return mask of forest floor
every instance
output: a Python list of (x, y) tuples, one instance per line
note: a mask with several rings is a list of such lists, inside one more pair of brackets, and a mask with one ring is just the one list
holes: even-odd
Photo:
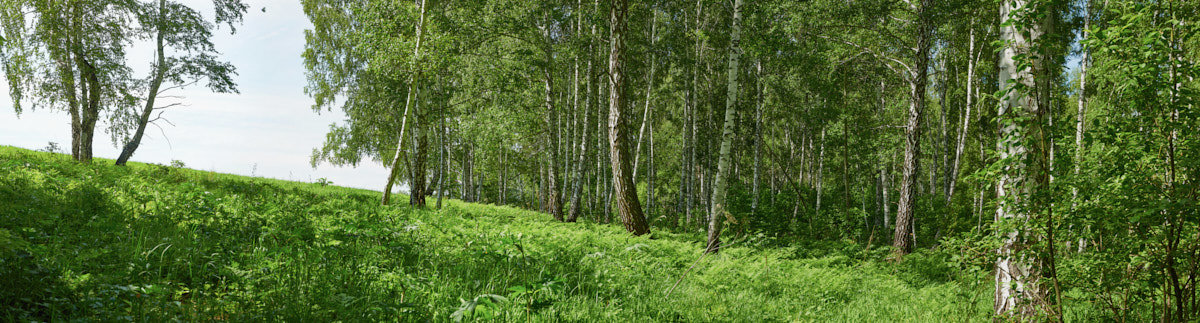
[(545, 214), (506, 207), (449, 201), (441, 210), (378, 206), (378, 192), (322, 185), (229, 175), (168, 166), (131, 163), (130, 167), (115, 167), (105, 159), (88, 166), (70, 161), (68, 156), (0, 146), (0, 321), (56, 320), (141, 321), (185, 320), (276, 321), (449, 321), (492, 319), (507, 321), (780, 321), (944, 322), (990, 320), (990, 280), (984, 277), (956, 280), (943, 259), (918, 253), (897, 264), (882, 261), (881, 250), (845, 242), (811, 243), (781, 247), (760, 236), (738, 238), (718, 255), (702, 257), (702, 235), (656, 229), (650, 237), (631, 237), (618, 226), (590, 223), (558, 223)]

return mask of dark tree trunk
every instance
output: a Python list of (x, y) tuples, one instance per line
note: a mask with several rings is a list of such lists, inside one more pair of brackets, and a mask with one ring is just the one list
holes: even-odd
[(613, 183), (615, 198), (620, 218), (626, 229), (635, 235), (641, 235), (649, 233), (649, 228), (642, 213), (631, 171), (628, 148), (624, 106), (626, 100), (625, 96), (623, 67), (624, 41), (628, 11), (628, 5), (627, 0), (614, 0), (610, 9), (611, 35), (610, 42), (611, 46), (609, 64), (610, 76), (610, 113), (608, 125)]
[(443, 116), (440, 118), (439, 133), (439, 173), (437, 187), (437, 195), (436, 208), (441, 209), (443, 202), (445, 187), (445, 183), (449, 169), (448, 154), (448, 147), (447, 142), (448, 136), (445, 123), (445, 117), (443, 112)]
[[(154, 76), (150, 84), (145, 104), (138, 120), (138, 125), (133, 136), (123, 147), (122, 151), (116, 160), (114, 165), (121, 166), (126, 164), (138, 147), (144, 135), (147, 126), (150, 121), (151, 114), (154, 110), (155, 101), (167, 69), (164, 52), (163, 35), (161, 30), (156, 30), (156, 61), (154, 67)], [(165, 0), (160, 0), (159, 5), (159, 15), (157, 23), (160, 24), (157, 28), (162, 29), (161, 23), (164, 23), (162, 14), (165, 9)]]
[(461, 197), (464, 202), (474, 202), (473, 194), (473, 180), (474, 176), (473, 171), (473, 159), (474, 153), (473, 144), (469, 144), (465, 147), (462, 175), (461, 173), (462, 178)]
[(84, 100), (79, 106), (82, 110), (78, 113), (79, 117), (78, 127), (73, 127), (73, 145), (78, 147), (76, 160), (85, 163), (90, 163), (93, 157), (93, 145), (96, 122), (98, 121), (102, 88), (94, 66), (80, 53), (76, 53), (76, 61), (79, 67), (82, 85), (82, 96)]
[(557, 112), (552, 95), (553, 85), (552, 57), (552, 53), (547, 45), (546, 54), (546, 65), (543, 70), (545, 91), (544, 101), (546, 110), (545, 122), (547, 128), (546, 141), (548, 145), (545, 149), (548, 165), (546, 179), (546, 210), (558, 221), (564, 221), (561, 203), (561, 191), (559, 185), (559, 128), (557, 122)]
[(913, 230), (915, 201), (916, 201), (916, 184), (918, 173), (918, 165), (920, 154), (920, 121), (925, 105), (925, 94), (928, 75), (929, 56), (932, 34), (932, 23), (927, 12), (927, 1), (921, 1), (918, 8), (918, 31), (914, 64), (908, 79), (910, 87), (910, 104), (905, 127), (905, 151), (902, 169), (902, 181), (900, 186), (899, 203), (896, 216), (896, 224), (893, 238), (894, 256), (902, 256), (911, 252), (915, 242)]
[[(414, 126), (413, 131), (416, 138), (414, 142), (415, 150), (413, 158), (410, 182), (410, 205), (420, 208), (426, 207), (427, 175), (426, 165), (428, 146), (428, 137), (427, 132), (420, 126)], [(419, 125), (420, 119), (414, 117), (414, 124)]]

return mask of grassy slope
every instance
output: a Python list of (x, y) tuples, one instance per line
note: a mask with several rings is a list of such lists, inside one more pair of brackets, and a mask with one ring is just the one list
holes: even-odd
[[(990, 304), (982, 291), (923, 273), (919, 260), (901, 266), (853, 259), (855, 252), (833, 252), (813, 257), (810, 249), (754, 247), (753, 240), (725, 249), (721, 255), (696, 261), (702, 246), (695, 236), (656, 232), (653, 239), (626, 235), (617, 226), (555, 223), (548, 215), (511, 208), (451, 202), (441, 211), (377, 207), (377, 194), (370, 191), (246, 177), (135, 163), (126, 168), (79, 165), (62, 156), (0, 146), (0, 320), (75, 318), (153, 320), (170, 317), (192, 320), (452, 320), (456, 317), (582, 321), (977, 321), (986, 320)], [(667, 291), (695, 261), (697, 265), (668, 298)]]

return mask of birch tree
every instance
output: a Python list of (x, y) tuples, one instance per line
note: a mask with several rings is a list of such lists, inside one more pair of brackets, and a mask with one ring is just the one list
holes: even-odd
[[(113, 124), (114, 132), (122, 134), (124, 145), (114, 164), (123, 166), (139, 147), (148, 125), (162, 118), (163, 110), (181, 105), (177, 103), (156, 105), (158, 96), (170, 90), (182, 88), (202, 80), (207, 81), (207, 87), (216, 93), (239, 93), (232, 79), (237, 71), (232, 64), (218, 60), (218, 52), (210, 40), (214, 27), (197, 11), (179, 3), (163, 0), (159, 0), (157, 6), (145, 8), (139, 16), (140, 23), (154, 41), (155, 57), (149, 78), (149, 85), (145, 92), (141, 111), (129, 110), (117, 114), (118, 118)], [(239, 0), (214, 2), (217, 11), (226, 13), (219, 17), (228, 22), (232, 32), (234, 24), (240, 22), (247, 6)], [(135, 129), (131, 135), (126, 134), (130, 128)], [(168, 56), (167, 50), (177, 54)]]
[(717, 172), (714, 179), (711, 207), (709, 214), (709, 220), (706, 252), (713, 253), (720, 252), (720, 235), (724, 221), (728, 215), (725, 206), (726, 200), (728, 175), (730, 168), (732, 142), (734, 138), (734, 129), (736, 121), (739, 85), (738, 80), (741, 49), (739, 45), (741, 28), (741, 12), (742, 0), (734, 0), (728, 68), (727, 95), (724, 120)]
[(629, 10), (627, 0), (614, 0), (611, 6), (609, 18), (610, 24), (609, 89), (609, 111), (608, 128), (613, 190), (618, 213), (626, 230), (636, 235), (649, 234), (649, 227), (643, 214), (632, 175), (628, 153), (628, 130), (625, 125), (625, 75), (623, 69), (623, 61), (626, 24)]
[(1043, 68), (1037, 57), (1036, 43), (1043, 32), (1040, 25), (1043, 18), (1037, 12), (1038, 6), (1024, 0), (1007, 0), (1001, 5), (1000, 12), (1002, 21), (1001, 38), (1007, 45), (1000, 53), (1000, 81), (1005, 93), (999, 106), (1000, 132), (997, 148), (1003, 167), (996, 187), (998, 203), (996, 217), (1001, 226), (1003, 241), (996, 260), (994, 313), (998, 316), (1013, 316), (1019, 318), (1030, 318), (1037, 314), (1046, 294), (1041, 282), (1042, 273), (1038, 261), (1026, 249), (1037, 237), (1025, 230), (1036, 212), (1030, 199), (1037, 189), (1035, 177), (1043, 172), (1040, 145), (1028, 146), (1039, 141), (1028, 138), (1038, 138), (1045, 111), (1039, 93), (1038, 71)]
[[(42, 108), (67, 110), (71, 121), (71, 153), (74, 160), (90, 163), (93, 156), (93, 145), (97, 124), (105, 117), (111, 117), (113, 126), (109, 130), (117, 142), (139, 142), (148, 119), (145, 112), (137, 113), (123, 109), (141, 103), (154, 109), (153, 98), (141, 99), (137, 94), (143, 81), (136, 78), (127, 63), (127, 50), (133, 43), (146, 37), (146, 30), (164, 31), (163, 45), (167, 47), (192, 50), (193, 60), (181, 61), (173, 57), (163, 59), (146, 82), (161, 84), (157, 79), (165, 79), (173, 84), (184, 83), (201, 75), (217, 77), (208, 85), (218, 92), (232, 90), (232, 82), (226, 80), (233, 67), (217, 61), (208, 43), (209, 23), (200, 18), (195, 11), (174, 2), (108, 1), (75, 0), (71, 1), (13, 1), (5, 3), (6, 8), (0, 18), (4, 36), (2, 59), (15, 112), (20, 114), (28, 100), (34, 109)], [(236, 0), (219, 0), (215, 2), (214, 24), (228, 22), (231, 27), (239, 21), (247, 6)], [(160, 24), (155, 20), (164, 7), (172, 15), (170, 23)], [(135, 145), (125, 147), (131, 155)], [(160, 71), (169, 64), (179, 66)], [(133, 128), (135, 134), (130, 138), (129, 133)]]
[(404, 109), (401, 115), (399, 138), (395, 149), (382, 197), (381, 205), (389, 205), (393, 185), (395, 182), (396, 176), (399, 171), (403, 148), (406, 127), (409, 114), (413, 104), (413, 98), (419, 89), (418, 85), (420, 80), (420, 69), (418, 65), (420, 61), (421, 49), (424, 33), (424, 28), (427, 8), (425, 0), (421, 0), (419, 6), (419, 16), (416, 26), (416, 44), (413, 51), (412, 60), (410, 64), (413, 70), (406, 94)]

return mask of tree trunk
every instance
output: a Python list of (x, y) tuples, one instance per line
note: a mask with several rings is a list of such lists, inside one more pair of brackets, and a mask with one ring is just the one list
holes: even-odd
[(649, 62), (650, 70), (647, 76), (647, 82), (644, 112), (641, 126), (639, 131), (637, 147), (634, 152), (633, 176), (636, 181), (640, 164), (640, 157), (643, 138), (647, 125), (652, 123), (652, 106), (654, 78), (657, 66), (654, 52), (654, 48), (656, 41), (657, 23), (657, 10), (652, 10), (654, 11), (652, 15), (651, 25)]
[[(440, 123), (438, 128), (439, 144), (439, 158), (438, 156), (439, 169), (438, 176), (436, 209), (442, 209), (444, 194), (445, 187), (445, 183), (449, 169), (447, 146), (448, 146), (447, 142), (448, 136), (445, 123), (445, 114), (443, 110), (439, 123)], [(503, 157), (501, 163), (503, 164)]]
[(161, 30), (164, 18), (165, 0), (159, 0), (159, 15), (156, 19), (157, 26), (156, 35), (156, 62), (154, 66), (154, 75), (151, 81), (146, 100), (142, 112), (139, 116), (137, 129), (132, 137), (123, 147), (122, 151), (116, 160), (115, 165), (120, 166), (124, 166), (139, 146), (147, 126), (150, 121), (150, 116), (154, 109), (154, 104), (167, 69), (164, 52), (163, 37)]
[(647, 190), (647, 194), (646, 217), (653, 222), (654, 217), (655, 199), (655, 181), (657, 174), (656, 174), (654, 150), (654, 124), (652, 120), (649, 126), (649, 137), (648, 166), (647, 179), (648, 183)]
[[(405, 108), (402, 116), (400, 133), (394, 156), (392, 160), (391, 170), (387, 179), (381, 202), (382, 205), (388, 205), (390, 202), (391, 193), (400, 164), (405, 132), (405, 128), (407, 125), (407, 120), (411, 104), (415, 91), (419, 90), (418, 83), (420, 79), (420, 69), (417, 69), (414, 73), (409, 84), (409, 88), (406, 95)], [(420, 8), (419, 21), (416, 27), (416, 35), (417, 39), (412, 62), (415, 66), (419, 61), (420, 50), (423, 38), (423, 27), (425, 20), (426, 7), (425, 0), (421, 0)]]
[[(712, 194), (714, 186), (713, 175), (714, 177), (713, 159), (712, 152), (714, 151), (713, 144), (714, 136), (706, 131), (704, 140), (705, 147), (703, 159), (704, 164), (701, 182), (701, 192), (705, 206), (706, 218), (710, 223), (714, 215), (711, 213), (712, 207)], [(704, 129), (709, 130), (717, 127), (713, 117), (715, 113), (715, 108), (711, 111), (705, 111), (706, 120)]]
[(843, 120), (843, 156), (842, 160), (843, 172), (843, 195), (844, 215), (849, 215), (849, 210), (852, 202), (849, 181), (849, 160), (850, 156), (848, 147), (851, 138), (848, 134), (848, 130), (850, 126), (848, 118), (847, 120)]
[[(1040, 35), (1040, 30), (1029, 21), (1024, 21), (1031, 10), (1025, 0), (1007, 0), (1001, 6), (1001, 20), (1005, 22), (1001, 36), (1008, 45), (1000, 53), (999, 78), (1001, 89), (1010, 89), (999, 105), (998, 117), (1000, 126), (997, 147), (999, 157), (1004, 165), (1000, 172), (997, 187), (997, 222), (1013, 224), (1006, 232), (1000, 232), (1004, 237), (996, 262), (994, 314), (1003, 317), (1014, 317), (1019, 320), (1032, 318), (1039, 312), (1038, 304), (1044, 301), (1039, 281), (1041, 275), (1036, 260), (1030, 252), (1024, 251), (1032, 242), (1033, 238), (1030, 233), (1022, 230), (1031, 218), (1028, 197), (1035, 193), (1031, 180), (1037, 173), (1038, 161), (1026, 162), (1031, 153), (1025, 144), (1025, 137), (1038, 134), (1039, 120), (1021, 121), (1027, 117), (1040, 115), (1037, 85), (1033, 70), (1018, 66), (1021, 55), (1029, 55), (1033, 44)], [(1009, 88), (1009, 83), (1018, 83), (1023, 86)], [(1033, 61), (1034, 70), (1040, 62)], [(1035, 152), (1031, 155), (1036, 158), (1040, 153)]]
[[(595, 145), (596, 151), (595, 156), (596, 167), (594, 195), (592, 201), (592, 209), (598, 211), (603, 208), (604, 214), (607, 217), (608, 207), (607, 201), (608, 193), (607, 186), (611, 184), (611, 167), (605, 166), (604, 162), (609, 159), (607, 155), (609, 151), (606, 143), (607, 136), (606, 130), (609, 108), (606, 104), (602, 104), (601, 98), (608, 96), (604, 91), (606, 82), (599, 81), (599, 75), (593, 75), (596, 77), (597, 103), (596, 140)], [(605, 203), (602, 208), (600, 203)], [(596, 222), (601, 222), (599, 217)]]
[(547, 213), (546, 204), (546, 194), (545, 196), (546, 188), (546, 163), (543, 161), (539, 162), (538, 183), (537, 193), (538, 211), (545, 213)]
[[(650, 102), (652, 98), (652, 86), (647, 85), (646, 114), (643, 124), (648, 125), (649, 129), (648, 138), (650, 151), (649, 155), (647, 179), (647, 201), (645, 207), (645, 215), (648, 220), (653, 220), (652, 214), (653, 202), (653, 162), (653, 133), (654, 129), (653, 120), (653, 109), (650, 108)], [(639, 163), (635, 162), (634, 166), (633, 177), (637, 178), (638, 167)], [(649, 83), (653, 82), (654, 69), (652, 64), (650, 75), (648, 79)], [(635, 156), (635, 161), (638, 159)], [(639, 139), (639, 146), (641, 145)]]
[(910, 102), (905, 129), (905, 147), (899, 201), (893, 238), (894, 256), (899, 257), (911, 252), (914, 244), (914, 232), (913, 228), (915, 203), (917, 194), (916, 183), (920, 153), (920, 121), (925, 105), (925, 94), (927, 79), (932, 29), (926, 1), (921, 1), (917, 13), (919, 22), (914, 65), (908, 77), (910, 94)]
[[(887, 228), (890, 224), (890, 207), (891, 205), (889, 195), (890, 189), (889, 185), (891, 176), (888, 174), (894, 154), (889, 155), (889, 160), (884, 160), (884, 153), (881, 152), (878, 159), (881, 202), (881, 211), (882, 227)], [(880, 126), (886, 125), (885, 115), (886, 107), (886, 83), (881, 80), (880, 83), (879, 98), (880, 100), (877, 112)]]
[(756, 70), (757, 94), (756, 107), (754, 143), (754, 161), (751, 211), (753, 215), (757, 215), (760, 196), (760, 185), (763, 136), (763, 114), (764, 86), (762, 80), (762, 65), (760, 60), (756, 60), (755, 64)]
[(507, 205), (508, 190), (507, 161), (507, 155), (508, 149), (506, 146), (502, 146), (500, 153), (500, 159), (499, 163), (500, 173), (500, 180), (498, 194), (498, 205)]
[[(1087, 84), (1088, 68), (1090, 56), (1090, 48), (1084, 45), (1080, 66), (1078, 102), (1075, 131), (1075, 149), (1076, 147), (1073, 174), (1077, 178), (1080, 173), (1084, 146), (1083, 141), (1085, 126), (1085, 122), (1087, 103)], [(1089, 37), (1088, 28), (1090, 28), (1091, 9), (1089, 0), (1084, 7), (1085, 12), (1082, 39), (1086, 39)], [(1072, 208), (1078, 206), (1078, 187), (1072, 186)]]
[(949, 203), (957, 186), (957, 181), (960, 170), (962, 156), (964, 152), (973, 106), (975, 102), (974, 93), (974, 75), (977, 58), (975, 51), (975, 31), (973, 22), (969, 33), (968, 60), (966, 87), (966, 98), (965, 111), (962, 115), (962, 125), (958, 135), (954, 159), (949, 181), (946, 197), (947, 203)]
[[(584, 176), (587, 170), (586, 164), (587, 148), (589, 142), (590, 124), (589, 118), (590, 114), (588, 109), (591, 105), (591, 88), (589, 85), (587, 98), (585, 99), (583, 113), (582, 131), (578, 149), (576, 170), (573, 188), (567, 215), (565, 219), (566, 222), (576, 222), (582, 211), (581, 195)], [(588, 66), (588, 75), (592, 74), (592, 65), (589, 59)]]
[[(71, 152), (73, 160), (80, 161), (80, 156), (78, 134), (81, 133), (81, 119), (82, 109), (79, 100), (81, 98), (76, 95), (77, 85), (75, 80), (76, 76), (74, 68), (74, 57), (71, 52), (62, 50), (59, 46), (51, 46), (49, 51), (56, 65), (56, 69), (58, 70), (60, 86), (69, 90), (65, 91), (68, 111), (71, 121)], [(64, 48), (69, 45), (63, 43), (60, 47)], [(70, 43), (68, 34), (66, 42)]]
[(549, 26), (544, 26), (546, 47), (544, 48), (546, 59), (543, 70), (545, 93), (544, 101), (546, 110), (545, 118), (547, 135), (546, 139), (548, 146), (544, 148), (547, 152), (548, 166), (546, 194), (548, 212), (558, 221), (564, 221), (561, 202), (561, 192), (559, 182), (559, 148), (559, 134), (560, 130), (557, 121), (557, 110), (554, 104), (553, 95), (553, 54), (550, 44)]
[[(426, 164), (428, 147), (428, 132), (421, 126), (420, 113), (414, 113), (414, 125), (413, 130), (415, 150), (413, 154), (413, 161), (411, 167), (411, 174), (409, 195), (410, 199), (410, 205), (419, 208), (423, 208), (426, 206), (427, 176)], [(419, 102), (417, 106), (419, 110)]]
[[(603, 203), (603, 217), (599, 218), (597, 222), (606, 223), (611, 223), (613, 184), (614, 179), (611, 164), (612, 161), (611, 148), (609, 144), (610, 137), (602, 134), (607, 134), (608, 121), (611, 116), (611, 102), (605, 100), (605, 106), (601, 106), (604, 119), (598, 120), (597, 151), (597, 168), (599, 180), (598, 184), (597, 197), (599, 203)], [(601, 88), (603, 94), (598, 97), (605, 97), (611, 95), (609, 82), (599, 82), (604, 84)], [(604, 163), (608, 161), (609, 165), (605, 166)], [(599, 199), (602, 195), (604, 199)]]
[[(584, 168), (584, 151), (586, 147), (586, 130), (590, 128), (587, 122), (588, 109), (586, 100), (583, 106), (580, 105), (580, 58), (575, 56), (573, 65), (572, 96), (572, 130), (569, 134), (567, 144), (570, 148), (570, 152), (563, 160), (570, 163), (572, 156), (579, 156), (575, 163), (569, 164), (565, 171), (571, 174), (565, 175), (572, 177), (570, 182), (565, 183), (571, 190), (567, 212), (564, 219), (567, 222), (576, 222), (579, 212), (579, 200), (582, 187)], [(573, 9), (576, 20), (574, 26), (575, 35), (582, 35), (582, 21), (583, 9), (582, 0), (577, 0)], [(579, 146), (575, 146), (573, 141), (576, 137), (581, 138)], [(580, 121), (580, 112), (585, 116)]]
[(717, 253), (720, 249), (720, 236), (722, 225), (727, 213), (725, 209), (727, 184), (731, 158), (730, 154), (736, 122), (738, 94), (739, 88), (738, 78), (739, 74), (739, 61), (741, 52), (740, 41), (742, 0), (734, 0), (728, 71), (727, 94), (724, 123), (717, 170), (714, 181), (712, 195), (706, 252)]
[(647, 99), (647, 103), (644, 107), (643, 115), (641, 125), (640, 124), (636, 145), (633, 153), (634, 155), (634, 161), (632, 167), (632, 176), (636, 183), (640, 162), (640, 152), (644, 138), (646, 127), (650, 119), (650, 115), (651, 107), (648, 103)]
[(465, 148), (462, 170), (462, 178), (461, 197), (464, 202), (475, 202), (472, 196), (473, 188), (473, 177), (474, 179), (473, 170), (473, 143), (468, 143)]
[(74, 135), (74, 145), (78, 147), (78, 156), (75, 160), (86, 163), (90, 163), (93, 157), (93, 146), (95, 127), (99, 115), (102, 87), (94, 66), (80, 53), (76, 53), (76, 62), (79, 67), (83, 95), (84, 101), (78, 106), (81, 107), (79, 124)]
[(624, 41), (628, 11), (628, 5), (627, 0), (614, 0), (610, 9), (611, 34), (610, 43), (611, 47), (609, 63), (610, 93), (610, 113), (608, 125), (613, 183), (618, 211), (626, 230), (636, 235), (643, 235), (650, 231), (642, 212), (632, 175), (629, 162), (623, 106), (626, 102), (623, 66)]
[(681, 151), (680, 158), (679, 181), (678, 212), (684, 216), (684, 224), (688, 224), (692, 223), (689, 201), (689, 181), (691, 177), (690, 157), (691, 133), (688, 127), (691, 113), (690, 102), (691, 93), (688, 89), (683, 109), (683, 126), (680, 130), (682, 134)]
[[(808, 151), (812, 147), (808, 143), (808, 139), (809, 135), (806, 127), (802, 126), (799, 132), (800, 136), (799, 149), (798, 156), (799, 160), (798, 177), (798, 184), (804, 186), (807, 182), (809, 160), (808, 155)], [(793, 141), (792, 146), (793, 155), (797, 155), (796, 150), (796, 145)]]
[[(916, 178), (918, 173), (919, 149), (919, 116), (923, 107), (924, 95), (923, 87), (924, 77), (918, 80), (913, 80), (910, 86), (910, 96), (914, 102), (910, 104), (905, 132), (905, 152), (901, 171), (902, 175), (900, 186), (900, 194), (893, 240), (894, 253), (898, 256), (911, 252), (913, 245), (912, 227), (916, 188)], [(923, 71), (918, 74), (925, 74)], [(915, 83), (923, 83), (919, 85)]]
[[(689, 164), (690, 148), (690, 131), (686, 130), (690, 117), (690, 99), (685, 99), (683, 110), (683, 127), (680, 129), (682, 134), (680, 154), (679, 183), (679, 192), (677, 204), (677, 212), (684, 216), (684, 224), (691, 224), (691, 214), (688, 203), (688, 180), (691, 172)], [(690, 91), (686, 96), (690, 97)]]
[(883, 221), (886, 228), (893, 225), (889, 218), (890, 214), (891, 204), (889, 195), (894, 178), (893, 168), (895, 164), (895, 156), (894, 152), (889, 156), (889, 160), (884, 167), (882, 171), (883, 173), (883, 183), (884, 215)]
[(696, 207), (697, 187), (696, 178), (700, 174), (697, 159), (698, 138), (697, 115), (699, 111), (700, 79), (700, 70), (703, 58), (705, 38), (699, 36), (702, 34), (703, 0), (697, 0), (696, 5), (695, 26), (695, 50), (694, 63), (692, 67), (692, 78), (688, 111), (689, 115), (688, 123), (685, 127), (684, 131), (688, 132), (689, 138), (688, 160), (687, 201), (687, 218), (694, 223), (701, 223), (693, 211)]
[(825, 141), (826, 131), (825, 127), (821, 127), (821, 132), (819, 148), (819, 154), (817, 164), (818, 165), (815, 176), (815, 188), (816, 192), (815, 201), (815, 211), (816, 215), (820, 215), (823, 191), (823, 170), (825, 151)]
[[(80, 162), (90, 162), (91, 158), (90, 147), (85, 153), (85, 146), (90, 146), (90, 138), (85, 137), (88, 114), (91, 104), (89, 92), (88, 71), (84, 69), (86, 60), (77, 48), (77, 41), (73, 38), (72, 33), (62, 33), (62, 39), (55, 39), (57, 46), (49, 46), (49, 51), (56, 63), (59, 74), (61, 86), (66, 90), (66, 98), (71, 121), (71, 150), (73, 159)], [(70, 13), (68, 28), (78, 29), (78, 17), (81, 13), (77, 12)], [(78, 67), (78, 80), (76, 71)]]
[[(935, 180), (931, 182), (931, 195), (938, 191), (936, 187), (937, 182), (945, 185), (941, 188), (941, 192), (945, 196), (945, 200), (949, 201), (949, 194), (948, 187), (945, 182), (950, 177), (945, 173), (949, 170), (948, 160), (950, 142), (949, 127), (947, 121), (950, 108), (948, 105), (947, 95), (949, 91), (950, 78), (949, 59), (950, 54), (943, 52), (941, 62), (942, 67), (939, 72), (941, 73), (939, 101), (939, 130), (941, 133), (937, 141), (938, 148), (936, 152), (937, 156), (933, 161), (934, 165), (934, 170), (931, 175)], [(938, 174), (942, 175), (943, 181), (936, 181)]]
[[(602, 158), (604, 137), (604, 113), (608, 108), (600, 103), (603, 101), (602, 86), (606, 83), (601, 81), (599, 74), (602, 72), (601, 64), (598, 60), (599, 56), (597, 42), (597, 24), (594, 20), (590, 25), (591, 40), (589, 40), (588, 49), (589, 56), (588, 61), (588, 95), (589, 103), (587, 107), (590, 111), (594, 110), (596, 116), (594, 124), (584, 125), (595, 131), (594, 140), (589, 139), (588, 145), (592, 145), (589, 150), (594, 151), (589, 157), (588, 166), (595, 165), (593, 173), (589, 179), (592, 185), (589, 191), (593, 191), (590, 196), (580, 197), (587, 202), (585, 207), (581, 204), (581, 208), (586, 207), (587, 212), (580, 212), (583, 217), (588, 211), (594, 214), (601, 196), (599, 191), (602, 184), (602, 175), (606, 169), (603, 164)], [(593, 4), (593, 12), (600, 14), (599, 1), (595, 0)]]

